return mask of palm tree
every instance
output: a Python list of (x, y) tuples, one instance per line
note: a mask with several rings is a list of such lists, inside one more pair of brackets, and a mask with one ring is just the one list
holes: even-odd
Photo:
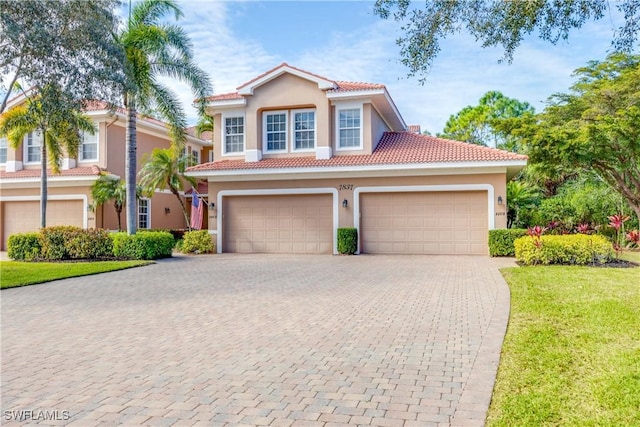
[(102, 174), (91, 187), (91, 192), (93, 201), (92, 208), (94, 210), (99, 206), (111, 201), (112, 201), (118, 218), (118, 230), (122, 232), (121, 215), (126, 199), (126, 189), (125, 182), (114, 177), (104, 174)]
[(168, 189), (178, 200), (182, 208), (185, 220), (185, 224), (189, 226), (189, 220), (186, 207), (179, 191), (184, 191), (186, 182), (195, 188), (197, 184), (195, 179), (184, 175), (185, 168), (190, 165), (191, 157), (187, 155), (178, 156), (175, 150), (170, 149), (161, 149), (157, 148), (152, 151), (150, 156), (145, 156), (144, 161), (144, 165), (139, 172), (140, 180), (140, 185), (144, 194), (152, 196), (156, 189), (161, 190)]
[(135, 4), (121, 33), (116, 36), (116, 41), (125, 53), (125, 85), (123, 89), (124, 105), (127, 113), (126, 142), (126, 206), (127, 228), (129, 234), (136, 234), (136, 210), (135, 199), (137, 154), (136, 149), (136, 123), (137, 111), (156, 111), (169, 125), (169, 132), (176, 152), (181, 149), (186, 139), (185, 127), (187, 123), (185, 113), (175, 94), (166, 87), (159, 83), (159, 77), (165, 76), (183, 81), (189, 84), (197, 99), (203, 100), (199, 105), (201, 112), (204, 112), (204, 98), (210, 93), (210, 85), (208, 77), (193, 61), (192, 46), (186, 34), (180, 27), (162, 23), (166, 15), (173, 14), (176, 20), (183, 15), (175, 0), (144, 0)]
[(213, 132), (214, 128), (214, 124), (213, 119), (211, 116), (205, 114), (200, 116), (194, 130), (195, 130), (195, 136), (199, 138), (206, 132)]
[(77, 157), (81, 131), (94, 134), (95, 126), (90, 118), (64, 101), (61, 91), (56, 86), (48, 85), (32, 98), (23, 92), (26, 102), (3, 113), (0, 117), (0, 137), (6, 137), (12, 147), (16, 150), (27, 134), (38, 132), (42, 135), (42, 141), (40, 149), (41, 168), (40, 209), (40, 228), (46, 227), (46, 212), (48, 191), (47, 186), (47, 161), (53, 172), (58, 174), (65, 151), (69, 157)]
[(507, 228), (511, 228), (518, 218), (518, 215), (521, 209), (529, 209), (534, 207), (539, 199), (539, 195), (537, 190), (529, 186), (525, 183), (517, 181), (511, 181), (507, 183)]

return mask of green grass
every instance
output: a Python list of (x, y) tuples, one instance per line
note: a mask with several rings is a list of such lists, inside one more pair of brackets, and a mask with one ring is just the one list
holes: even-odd
[[(503, 273), (511, 291), (511, 314), (495, 387), (487, 421), (487, 426), (623, 426), (640, 425), (640, 319), (640, 268), (602, 268), (555, 266), (535, 267), (503, 268)], [(640, 253), (625, 253), (623, 259), (640, 262)]]
[(46, 282), (61, 279), (95, 274), (123, 269), (145, 265), (152, 263), (151, 261), (111, 261), (89, 262), (57, 263), (38, 263), (10, 261), (2, 261), (0, 264), (0, 286), (2, 289)]

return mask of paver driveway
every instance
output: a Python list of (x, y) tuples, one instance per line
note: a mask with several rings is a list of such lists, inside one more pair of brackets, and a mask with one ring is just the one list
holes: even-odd
[(406, 256), (323, 256), (219, 255), (165, 260), (146, 267), (2, 291), (2, 423), (11, 426), (15, 417), (48, 419), (44, 424), (99, 425), (322, 425), (347, 424), (376, 425), (482, 425), (488, 406), (509, 311), (508, 289), (497, 270), (497, 262), (486, 257)]

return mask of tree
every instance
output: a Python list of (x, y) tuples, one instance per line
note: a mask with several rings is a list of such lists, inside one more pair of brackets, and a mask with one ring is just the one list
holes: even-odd
[[(375, 0), (374, 13), (384, 19), (392, 18), (401, 25), (401, 30), (404, 34), (397, 39), (400, 50), (401, 61), (408, 69), (408, 76), (422, 75), (421, 81), (423, 84), (430, 67), (440, 50), (440, 41), (448, 36), (465, 30), (485, 47), (500, 46), (504, 49), (504, 59), (510, 62), (516, 49), (520, 44), (524, 36), (536, 32), (541, 39), (552, 44), (568, 39), (570, 32), (583, 26), (586, 22), (598, 20), (609, 15), (610, 2), (606, 0), (566, 0), (562, 1), (548, 0), (533, 1), (529, 0), (473, 0), (469, 1), (447, 0), (426, 1), (423, 8), (414, 7), (409, 0)], [(620, 0), (615, 5), (625, 18), (624, 24), (613, 34), (613, 45), (620, 50), (630, 52), (636, 44), (640, 30), (640, 2), (636, 0)]]
[(200, 116), (197, 123), (195, 127), (195, 136), (199, 138), (206, 132), (213, 132), (214, 128), (214, 124), (213, 119), (211, 116), (205, 114)]
[(47, 160), (54, 174), (59, 172), (62, 159), (65, 151), (69, 157), (77, 157), (78, 148), (80, 143), (80, 132), (95, 133), (95, 128), (93, 122), (89, 117), (70, 107), (71, 102), (65, 102), (65, 98), (59, 87), (55, 85), (46, 85), (33, 99), (25, 94), (26, 102), (22, 104), (12, 108), (0, 115), (0, 136), (6, 137), (13, 148), (17, 149), (27, 134), (37, 132), (42, 134), (42, 143), (40, 148), (41, 164), (41, 198), (40, 202), (41, 228), (46, 227), (47, 186)]
[(0, 107), (0, 113), (4, 112), (8, 99), (14, 88), (14, 83), (21, 82), (22, 87), (34, 88), (36, 93), (51, 84), (57, 85), (66, 98), (74, 100), (79, 108), (79, 101), (90, 99), (115, 100), (115, 89), (122, 79), (122, 51), (113, 42), (112, 35), (117, 27), (118, 19), (114, 12), (119, 2), (114, 0), (22, 0), (18, 1), (3, 1), (0, 8), (0, 76), (8, 83)]
[(527, 148), (530, 162), (544, 168), (558, 168), (577, 169), (594, 172), (615, 191), (622, 196), (640, 219), (640, 126), (640, 56), (616, 53), (609, 55), (605, 61), (592, 61), (585, 67), (576, 70), (577, 81), (570, 89), (570, 93), (554, 95), (543, 113), (537, 117), (537, 123), (526, 128), (523, 133), (529, 141)]
[(103, 205), (112, 200), (118, 219), (118, 230), (122, 231), (121, 219), (121, 215), (126, 199), (126, 189), (124, 181), (108, 175), (102, 174), (94, 183), (91, 188), (92, 199), (93, 199), (92, 209), (95, 210), (98, 206)]
[(512, 151), (520, 151), (519, 139), (510, 134), (515, 124), (510, 120), (525, 116), (532, 117), (535, 111), (529, 103), (506, 97), (500, 91), (490, 91), (481, 97), (477, 106), (467, 106), (455, 115), (450, 116), (442, 133), (438, 134), (439, 137), (453, 139), (487, 146), (503, 148)]
[(165, 16), (172, 13), (177, 21), (183, 14), (174, 0), (143, 0), (135, 5), (124, 28), (116, 37), (117, 43), (125, 53), (125, 64), (126, 80), (123, 90), (124, 105), (126, 110), (126, 180), (127, 195), (126, 208), (127, 228), (128, 234), (136, 234), (136, 209), (135, 200), (137, 156), (136, 127), (137, 110), (148, 111), (156, 111), (169, 125), (169, 133), (177, 151), (182, 147), (186, 138), (185, 130), (186, 118), (184, 111), (175, 94), (158, 82), (158, 77), (165, 76), (187, 82), (191, 87), (200, 103), (200, 111), (204, 113), (204, 99), (210, 91), (208, 76), (193, 63), (192, 46), (187, 36), (180, 27), (163, 23)]
[(535, 189), (522, 182), (516, 181), (511, 181), (507, 183), (507, 228), (511, 228), (515, 224), (519, 222), (519, 215), (520, 211), (533, 208), (539, 200), (539, 194)]
[(161, 149), (157, 148), (152, 151), (151, 156), (145, 156), (144, 161), (144, 165), (139, 172), (140, 180), (140, 185), (144, 194), (151, 196), (157, 189), (162, 190), (168, 189), (178, 200), (182, 208), (185, 220), (185, 225), (189, 224), (187, 209), (181, 196), (179, 191), (183, 191), (187, 182), (194, 188), (197, 184), (195, 179), (184, 175), (185, 170), (190, 164), (192, 158), (187, 155), (178, 156), (177, 152), (171, 148), (167, 149)]

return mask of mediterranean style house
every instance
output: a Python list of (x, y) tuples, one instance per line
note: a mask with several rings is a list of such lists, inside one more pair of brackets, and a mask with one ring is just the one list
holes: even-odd
[[(92, 210), (91, 186), (101, 174), (111, 175), (115, 179), (125, 178), (125, 115), (123, 110), (109, 111), (104, 104), (95, 103), (84, 112), (96, 123), (97, 132), (93, 135), (84, 134), (77, 158), (64, 158), (60, 174), (54, 174), (48, 169), (47, 226), (71, 225), (87, 228), (99, 228), (118, 230), (117, 216), (111, 202)], [(6, 139), (0, 139), (0, 235), (1, 249), (6, 251), (6, 243), (11, 234), (38, 230), (40, 223), (40, 147), (42, 135), (34, 132), (25, 137), (24, 142), (15, 150), (8, 146)], [(156, 191), (153, 197), (140, 199), (137, 207), (138, 215), (137, 221), (139, 229), (158, 228), (186, 228), (185, 220), (180, 205), (174, 195), (167, 192)], [(142, 165), (145, 153), (149, 153), (155, 148), (166, 148), (171, 145), (166, 123), (147, 117), (137, 117), (137, 149), (138, 171)], [(189, 128), (185, 150), (194, 157), (196, 163), (210, 159), (211, 143), (195, 137)], [(24, 101), (24, 96), (11, 99), (8, 109)], [(122, 216), (122, 226), (126, 226), (124, 210)]]
[(337, 253), (337, 228), (354, 226), (359, 232), (359, 253), (415, 254), (488, 254), (488, 229), (506, 228), (506, 182), (526, 165), (526, 156), (495, 149), (422, 135), (417, 127), (406, 124), (384, 85), (332, 80), (283, 63), (237, 88), (236, 92), (208, 97), (207, 113), (214, 119), (213, 161), (189, 168), (186, 174), (207, 180), (209, 205), (208, 228), (217, 244), (217, 252)]

